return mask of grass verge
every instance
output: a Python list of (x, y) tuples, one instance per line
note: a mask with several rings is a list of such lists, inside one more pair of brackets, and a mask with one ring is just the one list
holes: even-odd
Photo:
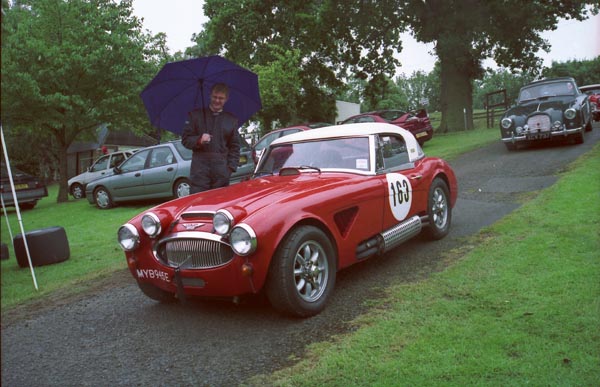
[(461, 256), (446, 270), (422, 282), (400, 285), (389, 289), (389, 295), (376, 311), (358, 320), (358, 331), (329, 342), (312, 345), (305, 360), (290, 368), (250, 381), (250, 385), (295, 386), (452, 386), (475, 385), (498, 386), (597, 386), (600, 379), (600, 263), (600, 144), (573, 164), (572, 170), (530, 202), (473, 238), (476, 248), (465, 256)]

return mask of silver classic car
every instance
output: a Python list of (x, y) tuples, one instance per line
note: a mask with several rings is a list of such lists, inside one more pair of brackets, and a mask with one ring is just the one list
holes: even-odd
[(576, 143), (584, 143), (584, 131), (592, 131), (590, 102), (588, 96), (580, 91), (574, 79), (569, 77), (539, 80), (521, 88), (516, 106), (512, 107), (505, 112), (500, 121), (501, 138), (508, 150), (515, 150), (518, 144), (529, 144), (533, 142), (572, 139)]

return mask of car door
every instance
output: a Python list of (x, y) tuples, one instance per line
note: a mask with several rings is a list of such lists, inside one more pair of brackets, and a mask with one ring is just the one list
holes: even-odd
[(149, 159), (147, 167), (144, 171), (143, 179), (144, 181), (143, 192), (139, 192), (149, 198), (156, 198), (172, 196), (172, 189), (178, 166), (177, 161), (170, 146), (160, 146), (152, 149)]
[[(423, 177), (414, 163), (410, 162), (405, 142), (403, 137), (395, 134), (381, 135), (377, 137), (376, 160), (376, 166), (378, 175), (383, 185), (386, 189), (384, 194), (386, 198), (384, 206), (383, 223), (383, 229), (387, 229), (403, 221), (416, 213), (416, 209), (415, 202), (419, 200), (423, 189)], [(415, 199), (415, 195), (420, 196)]]
[(140, 199), (144, 198), (144, 171), (147, 161), (152, 149), (146, 149), (138, 152), (122, 163), (117, 174), (110, 177), (110, 190), (114, 200), (133, 199)]

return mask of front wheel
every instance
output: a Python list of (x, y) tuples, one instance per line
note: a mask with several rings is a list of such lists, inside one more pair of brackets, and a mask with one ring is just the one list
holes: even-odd
[(94, 192), (94, 200), (96, 204), (97, 207), (101, 209), (107, 209), (112, 208), (114, 204), (113, 203), (111, 196), (109, 192), (106, 188), (102, 187), (98, 187)]
[(431, 239), (437, 240), (446, 236), (449, 232), (451, 221), (451, 210), (449, 189), (446, 183), (441, 178), (435, 178), (432, 183), (429, 190), (428, 203), (428, 210), (429, 224), (426, 232)]
[(290, 315), (300, 317), (307, 317), (315, 315), (323, 310), (333, 290), (336, 276), (336, 260), (335, 251), (330, 240), (324, 232), (314, 226), (301, 226), (291, 231), (283, 240), (272, 260), (266, 286), (266, 293), (269, 300), (275, 309)]
[(78, 183), (75, 183), (71, 186), (71, 190), (70, 190), (73, 197), (73, 198), (78, 199), (80, 199), (84, 197), (85, 196), (85, 192), (83, 187), (82, 185)]

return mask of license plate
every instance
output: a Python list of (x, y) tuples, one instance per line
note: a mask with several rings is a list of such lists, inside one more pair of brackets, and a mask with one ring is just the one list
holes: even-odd
[(419, 138), (427, 135), (427, 132), (423, 132), (416, 134), (416, 138)]
[(15, 186), (15, 190), (20, 190), (29, 188), (28, 184), (16, 184)]
[(530, 134), (526, 137), (530, 140), (536, 140), (547, 139), (551, 136), (550, 135), (549, 133), (538, 133), (536, 134)]

